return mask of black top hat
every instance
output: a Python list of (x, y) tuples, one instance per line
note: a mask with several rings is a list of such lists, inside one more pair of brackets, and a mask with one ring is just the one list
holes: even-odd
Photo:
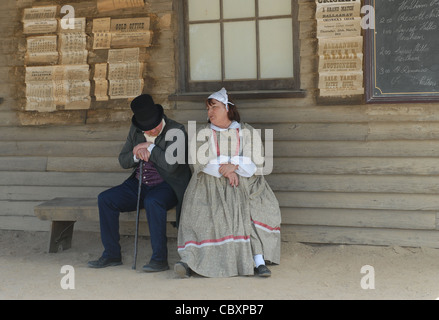
[(132, 118), (132, 122), (134, 126), (143, 131), (149, 131), (155, 128), (160, 124), (162, 120), (164, 115), (164, 111), (162, 106), (158, 104), (155, 104), (151, 96), (147, 94), (143, 94), (135, 98), (131, 103), (131, 108), (134, 114)]

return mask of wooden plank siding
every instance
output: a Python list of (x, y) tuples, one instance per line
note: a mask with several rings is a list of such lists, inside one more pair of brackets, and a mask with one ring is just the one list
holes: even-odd
[[(438, 166), (439, 148), (438, 104), (384, 105), (346, 104), (341, 98), (339, 103), (323, 104), (317, 100), (317, 45), (314, 1), (299, 1), (300, 8), (301, 72), (302, 89), (308, 91), (305, 99), (289, 99), (238, 101), (239, 109), (243, 120), (262, 130), (274, 129), (274, 173), (266, 178), (275, 192), (282, 209), (284, 239), (307, 242), (388, 245), (426, 246), (439, 247), (438, 220), (439, 199), (438, 195), (439, 173)], [(189, 119), (202, 122), (205, 117), (202, 105), (182, 101), (177, 103), (173, 117), (183, 122)]]
[[(281, 205), (283, 223), (282, 228), (282, 240), (306, 242), (439, 247), (439, 103), (401, 105), (393, 104), (366, 105), (361, 102), (347, 104), (343, 99), (327, 105), (319, 101), (317, 95), (317, 50), (315, 4), (313, 0), (299, 0), (301, 89), (306, 90), (306, 98), (284, 99), (257, 99), (236, 101), (243, 120), (258, 129), (274, 129), (274, 171), (267, 178)], [(23, 56), (23, 39), (16, 39), (2, 34), (0, 68), (0, 124), (0, 229), (47, 231), (50, 223), (36, 219), (32, 208), (44, 201), (57, 197), (95, 197), (102, 191), (122, 182), (130, 173), (120, 168), (117, 159), (127, 134), (131, 113), (127, 102), (96, 103), (88, 112), (55, 113), (49, 115), (23, 114), (19, 85), (22, 75), (20, 58), (4, 58), (4, 55), (18, 52)], [(191, 101), (169, 101), (168, 96), (176, 92), (175, 38), (178, 34), (173, 4), (170, 0), (149, 0), (148, 7), (155, 16), (155, 30), (162, 29), (155, 37), (154, 46), (146, 53), (150, 58), (145, 91), (153, 94), (164, 106), (169, 117), (186, 124), (190, 121), (205, 122), (206, 117), (203, 99)], [(3, 0), (1, 6), (7, 3), (14, 14), (4, 16), (0, 23), (0, 27), (18, 23), (20, 11), (13, 0)], [(97, 223), (75, 225), (80, 230), (99, 231)], [(134, 227), (126, 226), (123, 232), (131, 234)], [(79, 12), (88, 12), (85, 5)]]

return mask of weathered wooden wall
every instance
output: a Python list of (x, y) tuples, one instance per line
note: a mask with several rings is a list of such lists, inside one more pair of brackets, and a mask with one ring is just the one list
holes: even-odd
[[(301, 87), (308, 92), (306, 98), (238, 101), (243, 120), (261, 129), (274, 128), (274, 173), (267, 178), (281, 204), (283, 219), (283, 236), (284, 240), (311, 242), (439, 247), (438, 215), (439, 209), (439, 104), (407, 104), (365, 105), (360, 98), (323, 101), (317, 97), (318, 66), (315, 12), (314, 0), (299, 0), (300, 7)], [(20, 28), (16, 1), (2, 1), (0, 28), (11, 31), (1, 34), (0, 81), (0, 94), (3, 99), (0, 108), (0, 229), (48, 230), (48, 224), (33, 217), (33, 207), (42, 201), (58, 196), (95, 196), (102, 190), (122, 181), (128, 174), (118, 167), (117, 156), (125, 138), (130, 114), (128, 103), (117, 102), (94, 104), (89, 112), (57, 113), (33, 118), (23, 114), (20, 103), (21, 93), (17, 89), (22, 73), (21, 46), (23, 39), (14, 37)], [(145, 91), (150, 93), (167, 108), (168, 115), (182, 122), (190, 120), (205, 122), (204, 106), (201, 101), (168, 101), (167, 96), (175, 92), (175, 41), (177, 24), (171, 1), (149, 0), (147, 12), (157, 17), (154, 27), (155, 36), (152, 48), (144, 50), (150, 61), (146, 75)], [(24, 126), (23, 119), (28, 119), (25, 124), (31, 124), (33, 119), (47, 123), (60, 123), (64, 125)]]
[[(323, 99), (318, 97), (318, 65), (315, 11), (315, 0), (299, 0), (301, 75), (301, 88), (307, 91), (307, 98), (245, 101), (238, 101), (243, 120), (261, 129), (274, 128), (274, 173), (267, 177), (279, 200), (282, 208), (284, 239), (309, 242), (417, 246), (439, 247), (439, 237), (437, 217), (439, 206), (439, 166), (439, 149), (438, 136), (439, 104), (413, 104), (401, 105), (391, 104), (365, 105), (361, 97), (349, 97), (337, 99)], [(189, 119), (204, 121), (203, 106), (179, 101), (174, 117), (183, 121)]]
[[(160, 103), (167, 109), (172, 107), (166, 97), (175, 91), (175, 77), (173, 15), (173, 1), (146, 1), (144, 8), (128, 9), (99, 13), (95, 1), (69, 0), (56, 1), (22, 0), (2, 0), (0, 4), (0, 27), (2, 31), (0, 38), (0, 170), (0, 229), (39, 230), (48, 230), (50, 223), (40, 221), (34, 217), (33, 208), (37, 203), (60, 196), (95, 197), (102, 191), (123, 181), (131, 173), (120, 169), (117, 158), (126, 137), (132, 115), (129, 100), (110, 100), (106, 102), (93, 101), (89, 110), (69, 111), (60, 110), (48, 113), (32, 112), (25, 111), (24, 57), (26, 49), (26, 37), (23, 33), (21, 20), (24, 8), (35, 6), (69, 4), (75, 8), (75, 16), (87, 18), (88, 49), (91, 47), (91, 22), (93, 18), (106, 17), (126, 18), (144, 16), (150, 17), (153, 38), (151, 47), (140, 49), (141, 61), (145, 62), (144, 78), (145, 82), (144, 91), (153, 95), (156, 103)], [(93, 64), (106, 62), (108, 50), (90, 50), (88, 61), (92, 71), (89, 77), (93, 78)], [(91, 229), (98, 230), (95, 224), (91, 224)], [(90, 227), (84, 224), (85, 229)]]

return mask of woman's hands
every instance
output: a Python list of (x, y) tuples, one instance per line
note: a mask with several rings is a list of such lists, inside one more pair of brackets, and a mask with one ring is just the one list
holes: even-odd
[(229, 182), (232, 187), (237, 187), (239, 184), (239, 179), (238, 175), (234, 172), (232, 173), (231, 173), (227, 176), (225, 177), (229, 179)]
[(239, 166), (228, 163), (224, 164), (220, 164), (219, 174), (220, 173), (221, 174), (228, 179), (231, 186), (233, 187), (237, 187), (239, 184), (239, 178), (235, 171), (239, 168), (237, 167)]

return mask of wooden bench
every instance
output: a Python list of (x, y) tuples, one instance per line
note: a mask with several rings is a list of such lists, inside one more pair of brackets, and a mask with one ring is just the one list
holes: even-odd
[[(97, 202), (97, 198), (55, 198), (39, 205), (34, 208), (34, 213), (39, 219), (44, 220), (51, 221), (51, 226), (48, 253), (57, 253), (60, 247), (64, 250), (71, 248), (73, 233), (74, 223), (78, 221), (99, 221), (99, 214)], [(126, 221), (135, 223), (136, 219), (136, 212), (129, 212), (120, 215), (120, 221)], [(172, 223), (176, 221), (176, 213), (174, 209), (168, 211), (168, 217), (167, 221)], [(140, 215), (140, 221), (146, 221), (143, 208)]]

